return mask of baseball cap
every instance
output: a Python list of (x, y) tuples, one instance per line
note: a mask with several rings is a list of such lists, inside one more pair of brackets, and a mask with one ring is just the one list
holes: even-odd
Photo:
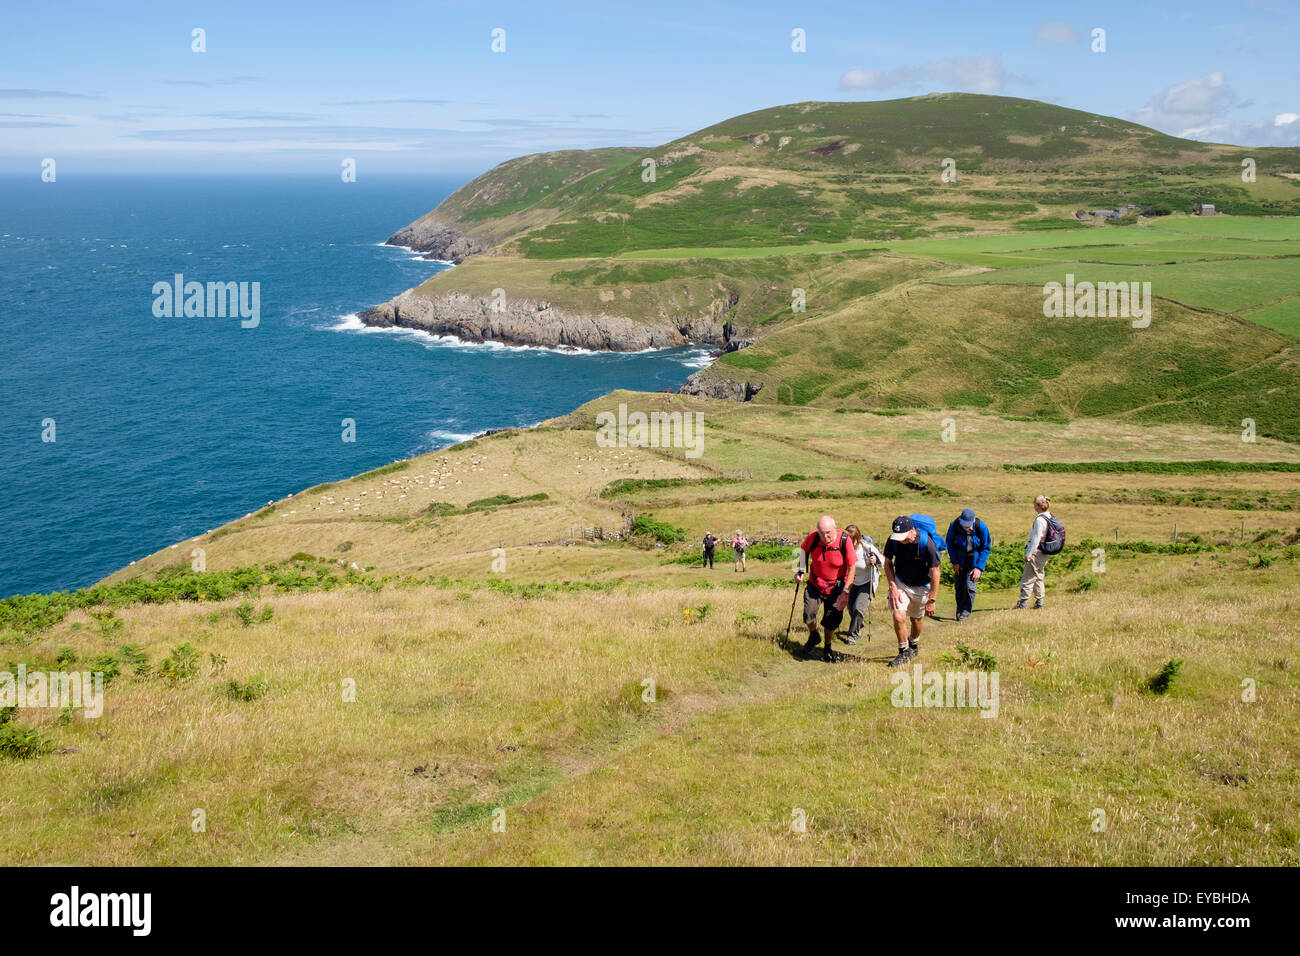
[(904, 515), (896, 518), (892, 525), (892, 532), (890, 536), (890, 540), (901, 541), (913, 530), (914, 526), (911, 518)]
[(964, 528), (972, 528), (975, 520), (975, 514), (972, 509), (966, 508), (961, 513), (959, 520), (960, 525)]

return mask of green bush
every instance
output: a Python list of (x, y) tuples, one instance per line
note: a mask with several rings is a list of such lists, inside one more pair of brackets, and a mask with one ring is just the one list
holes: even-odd
[(243, 683), (233, 678), (229, 679), (222, 688), (224, 695), (233, 700), (251, 702), (262, 698), (270, 691), (270, 682), (262, 675), (256, 674), (251, 676)]
[(147, 653), (137, 644), (131, 643), (120, 646), (118, 650), (118, 656), (122, 662), (130, 666), (134, 675), (138, 677), (147, 677), (150, 671), (150, 666)]
[(250, 601), (243, 601), (236, 607), (236, 614), (243, 626), (248, 627), (255, 623), (268, 622), (273, 616), (273, 608), (268, 604), (264, 605), (260, 613), (254, 615), (254, 604)]
[(602, 498), (609, 498), (642, 490), (682, 487), (697, 487), (733, 483), (735, 479), (714, 477), (705, 479), (679, 478), (642, 479), (638, 478), (616, 480), (605, 486), (598, 495)]
[(196, 674), (201, 658), (200, 651), (188, 643), (184, 643), (174, 648), (169, 656), (160, 663), (158, 670), (159, 675), (173, 685), (190, 679)]
[(86, 660), (86, 667), (93, 673), (102, 673), (104, 682), (106, 685), (121, 674), (122, 663), (113, 652), (104, 652), (93, 655)]
[(670, 544), (686, 540), (687, 534), (686, 530), (668, 523), (655, 520), (651, 515), (641, 514), (634, 518), (631, 530), (634, 535), (643, 535), (664, 544)]
[(938, 657), (937, 661), (941, 666), (960, 667), (967, 667), (988, 672), (997, 669), (997, 659), (992, 653), (971, 648), (965, 644), (957, 643), (956, 648), (957, 654), (945, 653)]
[(0, 757), (12, 759), (29, 759), (42, 755), (52, 749), (52, 743), (33, 727), (5, 722), (0, 724)]

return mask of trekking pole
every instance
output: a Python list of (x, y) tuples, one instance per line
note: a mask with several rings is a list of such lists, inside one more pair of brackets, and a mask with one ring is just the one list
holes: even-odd
[(795, 591), (790, 612), (790, 616), (785, 635), (786, 642), (788, 642), (793, 620), (793, 616), (798, 597), (799, 592), (802, 582), (802, 578), (797, 578)]
[(872, 623), (871, 625), (872, 617), (872, 605), (874, 602), (874, 590), (869, 594), (868, 611), (868, 641), (870, 642), (872, 638)]

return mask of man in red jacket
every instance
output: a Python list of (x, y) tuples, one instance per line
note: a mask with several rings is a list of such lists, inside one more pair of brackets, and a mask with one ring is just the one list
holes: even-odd
[(795, 576), (801, 581), (806, 573), (809, 577), (804, 596), (804, 620), (811, 634), (803, 649), (804, 654), (809, 654), (816, 648), (819, 638), (817, 623), (818, 608), (822, 609), (822, 627), (824, 634), (824, 658), (829, 664), (839, 658), (832, 648), (835, 630), (841, 622), (855, 573), (856, 553), (846, 532), (838, 529), (832, 516), (822, 516), (818, 522), (817, 529), (806, 537), (801, 545), (800, 564)]

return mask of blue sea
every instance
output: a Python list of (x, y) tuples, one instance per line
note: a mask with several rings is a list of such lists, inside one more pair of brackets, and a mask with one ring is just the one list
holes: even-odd
[[(0, 544), (0, 595), (81, 588), (155, 550), (216, 527), (288, 494), (456, 442), (486, 429), (534, 424), (618, 387), (652, 390), (677, 386), (707, 359), (696, 347), (632, 354), (596, 354), (469, 344), (411, 332), (362, 330), (354, 315), (449, 267), (381, 243), (390, 233), (426, 212), (465, 181), (445, 177), (373, 178), (345, 184), (335, 177), (260, 177), (104, 176), (78, 179), (61, 171), (57, 183), (42, 183), (37, 176), (0, 178)], [(153, 287), (179, 273), (188, 281), (260, 283), (260, 324), (243, 328), (240, 318), (158, 318)], [(355, 421), (355, 442), (343, 442), (343, 419)]]

